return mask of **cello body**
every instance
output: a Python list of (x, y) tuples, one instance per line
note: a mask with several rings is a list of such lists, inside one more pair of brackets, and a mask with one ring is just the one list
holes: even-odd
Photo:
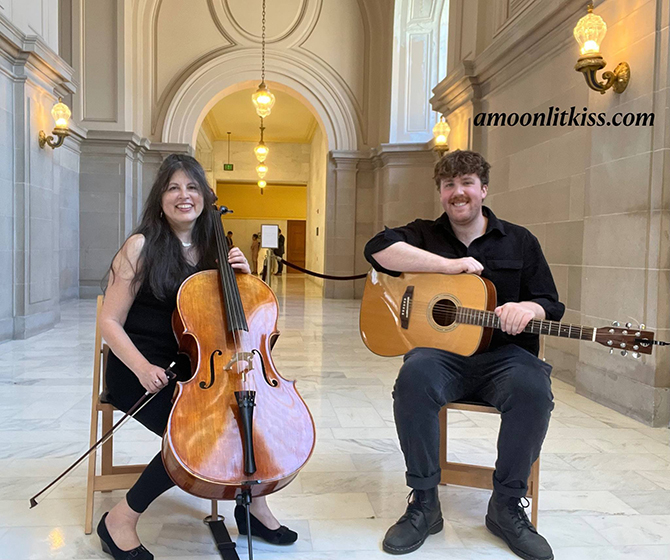
[[(277, 335), (278, 303), (272, 290), (259, 279), (249, 274), (235, 274), (249, 331), (241, 332), (227, 329), (224, 292), (217, 269), (195, 273), (182, 284), (177, 297), (177, 307), (173, 316), (173, 326), (182, 352), (187, 354), (191, 360), (192, 378), (185, 382), (179, 382), (175, 400), (163, 439), (162, 456), (168, 474), (177, 485), (191, 494), (208, 499), (233, 499), (244, 490), (254, 496), (262, 496), (281, 489), (292, 481), (310, 457), (315, 443), (315, 427), (307, 406), (295, 388), (294, 383), (281, 377), (274, 366), (271, 355), (272, 344)], [(252, 475), (245, 472), (245, 456), (242, 420), (235, 392), (250, 389), (255, 392), (252, 437), (256, 468)]]

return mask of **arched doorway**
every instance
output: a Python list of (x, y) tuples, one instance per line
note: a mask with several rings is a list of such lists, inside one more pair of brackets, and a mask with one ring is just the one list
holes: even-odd
[[(273, 83), (267, 84), (276, 95), (277, 101), (271, 115), (265, 120), (264, 141), (270, 150), (265, 163), (269, 169), (265, 178), (267, 185), (262, 191), (257, 184), (257, 160), (253, 151), (260, 139), (260, 120), (253, 108), (250, 97), (257, 86), (254, 82), (236, 85), (230, 93), (218, 101), (204, 117), (196, 141), (196, 156), (203, 165), (210, 183), (217, 193), (220, 202), (235, 211), (225, 219), (226, 226), (233, 234), (233, 241), (245, 254), (250, 263), (262, 261), (262, 252), (259, 259), (254, 259), (251, 248), (253, 235), (261, 233), (261, 225), (279, 225), (285, 238), (286, 259), (308, 269), (323, 273), (325, 246), (325, 211), (328, 152), (328, 138), (316, 116), (314, 108), (306, 105), (295, 92), (287, 93), (286, 89), (277, 89)], [(324, 286), (322, 281), (311, 278), (320, 287)], [(283, 272), (293, 275), (295, 271), (290, 268)]]
[[(352, 274), (354, 265), (355, 211), (351, 200), (355, 200), (356, 168), (351, 166), (348, 154), (357, 154), (358, 147), (363, 146), (359, 110), (342, 78), (331, 69), (303, 52), (293, 50), (282, 54), (270, 53), (267, 58), (266, 80), (275, 91), (282, 91), (299, 100), (311, 110), (325, 136), (328, 153), (325, 184), (324, 228), (322, 233), (324, 248), (323, 271), (338, 274)], [(161, 141), (167, 144), (196, 145), (198, 132), (207, 114), (217, 102), (226, 96), (249, 87), (257, 87), (259, 51), (254, 48), (225, 53), (200, 66), (184, 79), (158, 117), (158, 126), (162, 130)], [(325, 293), (328, 297), (354, 297), (353, 285), (334, 284), (326, 282)], [(333, 163), (335, 154), (345, 154), (342, 164)]]

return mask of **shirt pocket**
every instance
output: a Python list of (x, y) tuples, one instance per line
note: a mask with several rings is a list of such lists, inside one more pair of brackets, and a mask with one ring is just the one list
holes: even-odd
[(523, 266), (523, 260), (513, 259), (489, 259), (486, 264), (490, 271), (489, 278), (494, 284), (497, 291), (497, 299), (499, 305), (512, 301), (519, 301), (521, 277)]

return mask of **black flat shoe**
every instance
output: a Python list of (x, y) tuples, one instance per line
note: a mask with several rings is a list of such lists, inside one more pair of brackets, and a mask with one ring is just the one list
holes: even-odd
[(154, 560), (154, 556), (142, 545), (131, 550), (125, 551), (121, 550), (114, 542), (109, 533), (105, 522), (108, 512), (102, 516), (102, 517), (97, 527), (96, 531), (101, 541), (102, 550), (113, 557), (116, 560)]
[[(286, 545), (294, 543), (298, 539), (298, 534), (287, 527), (282, 525), (278, 529), (274, 530), (269, 529), (252, 514), (250, 514), (251, 528), (251, 535), (260, 538), (269, 543), (275, 545)], [(234, 514), (238, 529), (239, 535), (247, 535), (247, 526), (245, 509), (242, 505), (235, 506)]]

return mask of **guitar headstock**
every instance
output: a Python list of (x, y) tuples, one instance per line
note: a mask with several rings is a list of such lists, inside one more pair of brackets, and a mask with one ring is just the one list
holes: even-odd
[(616, 350), (620, 350), (622, 356), (626, 356), (631, 351), (633, 358), (640, 358), (641, 354), (652, 354), (654, 338), (654, 331), (644, 330), (646, 326), (642, 324), (635, 328), (631, 323), (627, 323), (622, 327), (618, 322), (614, 322), (612, 326), (608, 327), (603, 327), (596, 329), (595, 341), (605, 346), (610, 348), (610, 355)]

